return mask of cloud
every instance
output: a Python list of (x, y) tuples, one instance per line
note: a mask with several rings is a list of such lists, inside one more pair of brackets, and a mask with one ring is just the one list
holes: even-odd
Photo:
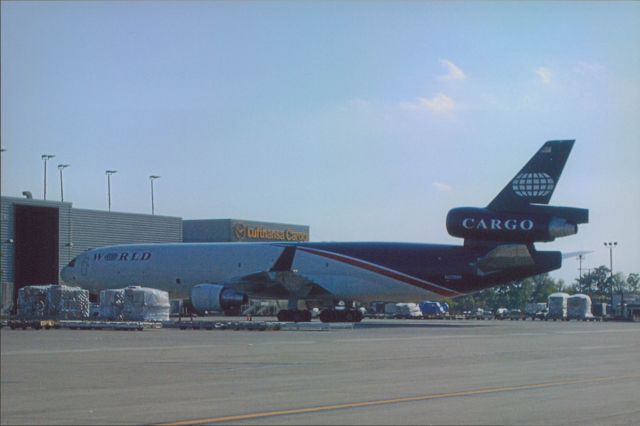
[(432, 185), (437, 191), (442, 192), (449, 192), (453, 189), (451, 185), (441, 182), (432, 182)]
[(433, 112), (442, 113), (446, 113), (452, 111), (455, 107), (455, 102), (451, 98), (446, 95), (442, 94), (438, 94), (431, 99), (425, 98), (418, 98), (418, 103), (422, 106)]
[(466, 75), (460, 68), (450, 61), (441, 58), (440, 63), (447, 68), (447, 74), (443, 75), (436, 76), (437, 79), (441, 81), (466, 80)]
[(599, 75), (606, 71), (606, 69), (604, 65), (598, 63), (588, 62), (580, 62), (572, 69), (577, 73), (587, 75)]
[(454, 110), (456, 105), (453, 99), (446, 95), (442, 94), (437, 94), (431, 98), (418, 97), (415, 102), (402, 102), (401, 107), (405, 109), (414, 111), (427, 110), (436, 113), (448, 113)]
[(536, 69), (535, 68), (535, 72), (540, 79), (542, 83), (546, 84), (550, 84), (552, 81), (554, 77), (554, 73), (552, 69), (545, 67), (540, 67)]

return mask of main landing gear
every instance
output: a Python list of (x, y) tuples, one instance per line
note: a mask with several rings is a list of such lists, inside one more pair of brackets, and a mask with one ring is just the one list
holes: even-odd
[[(362, 321), (363, 317), (362, 313), (356, 309), (345, 309), (341, 310), (325, 309), (320, 313), (319, 317), (322, 323), (345, 322), (350, 322), (354, 323)], [(279, 311), (277, 315), (278, 322), (310, 322), (312, 318), (311, 310), (293, 310), (285, 309)]]
[(310, 322), (312, 317), (312, 313), (308, 310), (295, 310), (285, 309), (279, 311), (277, 315), (278, 321), (285, 322)]
[(346, 309), (342, 310), (328, 309), (324, 309), (320, 314), (319, 318), (323, 323), (342, 322), (358, 322), (362, 321), (363, 317), (362, 312), (356, 309)]

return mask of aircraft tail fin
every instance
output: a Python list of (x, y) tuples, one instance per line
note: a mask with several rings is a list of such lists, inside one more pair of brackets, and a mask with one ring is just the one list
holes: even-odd
[[(529, 244), (536, 242), (552, 241), (557, 238), (576, 234), (578, 230), (577, 224), (588, 223), (588, 209), (554, 206), (548, 205), (572, 148), (575, 140), (556, 140), (546, 142), (491, 202), (486, 208), (463, 207), (450, 210), (447, 216), (446, 226), (450, 235), (465, 238), (465, 245), (493, 246), (498, 244), (509, 243)], [(495, 259), (491, 259), (491, 263), (495, 263)]]
[(487, 207), (489, 210), (514, 211), (522, 211), (532, 204), (548, 204), (553, 193), (575, 141), (571, 140), (555, 140), (546, 142), (526, 164), (491, 202)]

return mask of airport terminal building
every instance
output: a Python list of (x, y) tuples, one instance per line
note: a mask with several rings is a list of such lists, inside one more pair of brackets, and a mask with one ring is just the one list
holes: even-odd
[(309, 241), (309, 226), (229, 219), (184, 220), (178, 217), (81, 209), (74, 208), (72, 203), (2, 196), (0, 200), (0, 288), (3, 313), (14, 304), (19, 288), (29, 285), (60, 283), (59, 272), (73, 258), (87, 249), (116, 244), (188, 242), (240, 242)]

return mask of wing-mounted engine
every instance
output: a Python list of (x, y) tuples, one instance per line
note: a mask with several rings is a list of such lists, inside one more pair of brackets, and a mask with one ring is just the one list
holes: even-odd
[(446, 223), (448, 233), (453, 236), (463, 238), (467, 241), (486, 241), (527, 244), (537, 242), (545, 242), (552, 241), (557, 238), (577, 234), (579, 224), (588, 223), (588, 210), (575, 208), (531, 205), (524, 211), (496, 211), (486, 208), (472, 208), (468, 207), (451, 209), (448, 213)]
[(248, 303), (248, 296), (233, 289), (216, 284), (203, 283), (193, 286), (190, 293), (191, 302), (195, 310), (199, 313), (203, 313), (206, 311), (231, 311), (238, 310), (241, 305)]

